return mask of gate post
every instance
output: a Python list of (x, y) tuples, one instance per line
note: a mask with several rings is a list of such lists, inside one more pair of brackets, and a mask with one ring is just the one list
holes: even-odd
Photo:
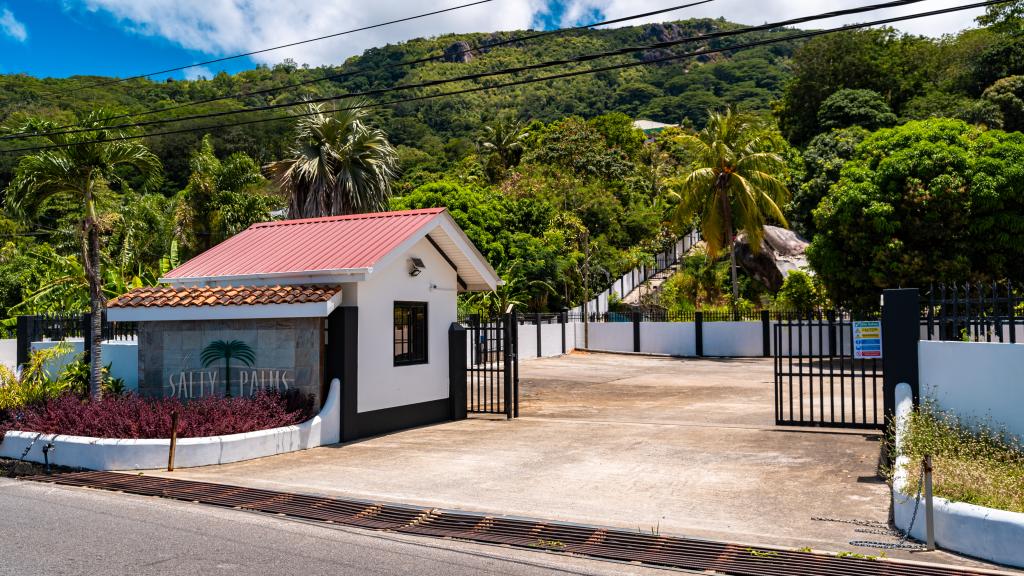
[(511, 328), (511, 353), (512, 367), (513, 407), (512, 415), (515, 419), (519, 417), (519, 377), (518, 362), (519, 358), (518, 349), (518, 322), (516, 321), (516, 313), (514, 309), (511, 314), (513, 321)]
[(535, 323), (536, 327), (536, 344), (537, 358), (542, 358), (542, 341), (541, 328), (542, 316), (540, 312), (536, 312), (534, 318)]
[(22, 366), (28, 363), (31, 353), (31, 344), (32, 342), (41, 340), (41, 333), (39, 316), (18, 316), (16, 327), (17, 348), (16, 353), (16, 361), (18, 366)]
[(770, 312), (767, 310), (762, 310), (760, 314), (762, 326), (763, 348), (763, 357), (767, 357), (771, 356)]
[(562, 354), (566, 354), (566, 330), (567, 318), (568, 310), (564, 308), (559, 314), (559, 319), (561, 326), (561, 350)]
[(449, 353), (449, 395), (451, 420), (467, 419), (467, 331), (460, 323), (455, 322), (450, 325), (448, 333)]
[(919, 380), (918, 345), (920, 338), (920, 303), (919, 290), (915, 289), (889, 289), (882, 292), (882, 348), (884, 399), (884, 414), (887, 421), (895, 414), (895, 389), (898, 383), (907, 383), (911, 387), (915, 405), (919, 404)]
[(694, 315), (695, 317), (695, 346), (696, 356), (700, 357), (704, 356), (703, 343), (703, 311), (696, 311)]
[(502, 328), (504, 344), (502, 352), (503, 362), (503, 376), (502, 380), (503, 386), (504, 410), (507, 419), (512, 419), (513, 415), (513, 374), (512, 367), (514, 355), (513, 348), (513, 331), (517, 320), (514, 310), (504, 315)]
[(633, 342), (633, 351), (639, 353), (641, 350), (640, 331), (641, 313), (638, 309), (634, 309), (632, 314)]

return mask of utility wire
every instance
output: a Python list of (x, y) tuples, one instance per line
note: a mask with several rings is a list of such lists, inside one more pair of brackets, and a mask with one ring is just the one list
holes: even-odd
[[(106, 121), (124, 118), (136, 118), (224, 100), (249, 97), (277, 92), (292, 88), (365, 74), (365, 70), (354, 70), (346, 72), (328, 75), (274, 87), (186, 102), (155, 109), (134, 113), (127, 113), (107, 117)], [(541, 32), (489, 43), (452, 53), (451, 56), (459, 56), (510, 44), (528, 41), (543, 37), (560, 34), (638, 19), (692, 7), (712, 2), (716, 0), (701, 0), (699, 1), (635, 15), (597, 22), (585, 25)], [(22, 139), (33, 136), (55, 135), (57, 131), (82, 127), (80, 122), (56, 127), (46, 132), (26, 132), (0, 136), (0, 140)], [(443, 54), (388, 65), (374, 70), (376, 72), (399, 68), (409, 67), (419, 64), (442, 60), (447, 56)]]
[[(701, 50), (680, 54), (670, 55), (642, 61), (623, 63), (584, 70), (563, 73), (447, 92), (418, 96), (385, 102), (337, 108), (333, 111), (384, 107), (403, 103), (491, 90), (624, 69), (694, 57), (735, 51), (783, 42), (893, 23), (1005, 3), (1009, 0), (988, 0), (967, 5), (847, 25), (828, 29), (809, 31), (722, 48)], [(231, 123), (164, 131), (146, 134), (130, 135), (66, 144), (57, 144), (10, 149), (1, 152), (22, 152), (60, 148), (77, 145), (139, 139), (148, 137), (186, 133), (312, 116), (323, 112), (305, 112), (269, 118), (261, 118)], [(823, 20), (831, 15), (817, 17)]]
[[(260, 112), (313, 103), (319, 103), (351, 98), (366, 98), (398, 91), (418, 89), (458, 82), (479, 80), (490, 77), (517, 73), (570, 64), (576, 64), (611, 57), (653, 50), (660, 50), (698, 41), (706, 41), (779, 28), (824, 19), (919, 3), (926, 0), (891, 0), (886, 2), (790, 19), (778, 22), (729, 30), (724, 30), (640, 46), (634, 46), (515, 67), (476, 73), (457, 77), (348, 93), (232, 110), (106, 126), (104, 130), (115, 130), (135, 128), (229, 116), (254, 112)], [(20, 134), (10, 137), (47, 136), (92, 132), (96, 128), (74, 128), (76, 129), (42, 131), (24, 135)]]
[(180, 71), (196, 67), (227, 61), (286, 48), (319, 41), (353, 33), (378, 28), (453, 11), (491, 2), (495, 0), (478, 0), (473, 2), (380, 23), (365, 26), (331, 34), (234, 55), (209, 60), (182, 66), (141, 74), (119, 79), (115, 79), (74, 88), (67, 92), (71, 93), (86, 89), (99, 87), (171, 72)]

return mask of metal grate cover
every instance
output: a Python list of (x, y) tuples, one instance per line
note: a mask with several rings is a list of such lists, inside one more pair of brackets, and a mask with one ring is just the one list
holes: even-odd
[(582, 555), (591, 557), (742, 576), (978, 576), (991, 573), (961, 567), (835, 556), (776, 548), (758, 547), (562, 523), (492, 516), (478, 514), (296, 494), (201, 482), (110, 472), (74, 472), (49, 476), (35, 476), (23, 478), (27, 480), (132, 493), (275, 514), (378, 530), (497, 544)]

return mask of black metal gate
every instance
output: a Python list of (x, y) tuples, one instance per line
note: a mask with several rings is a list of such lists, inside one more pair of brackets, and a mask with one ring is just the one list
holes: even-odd
[(468, 330), (467, 393), (467, 412), (483, 414), (503, 414), (508, 418), (519, 417), (518, 333), (518, 326), (514, 312), (492, 318), (482, 318), (478, 315), (469, 316), (463, 323)]
[(829, 312), (798, 317), (777, 316), (774, 326), (775, 420), (778, 425), (884, 429), (883, 365), (881, 359), (858, 359), (854, 358), (853, 320), (843, 313)]

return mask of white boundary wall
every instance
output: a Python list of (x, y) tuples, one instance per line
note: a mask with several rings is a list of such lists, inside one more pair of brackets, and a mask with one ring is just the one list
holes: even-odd
[[(111, 364), (111, 376), (123, 379), (128, 391), (138, 392), (138, 347), (137, 340), (107, 340), (102, 343), (101, 354), (101, 363), (105, 366)], [(45, 369), (48, 375), (53, 379), (57, 378), (64, 368), (83, 352), (83, 339), (70, 339), (63, 341), (43, 341), (30, 343), (33, 351), (52, 348), (60, 344), (64, 344), (69, 347), (69, 352), (57, 358), (46, 364)]]
[[(178, 439), (176, 448), (174, 466), (182, 468), (231, 463), (316, 447), (340, 442), (340, 381), (333, 379), (325, 402), (319, 414), (301, 424), (253, 432), (219, 436)], [(40, 463), (44, 462), (43, 446), (52, 441), (55, 448), (50, 454), (50, 462), (56, 465), (95, 470), (132, 470), (165, 468), (168, 461), (170, 439), (116, 439), (55, 435), (40, 435), (34, 432), (8, 431), (0, 445), (0, 457), (25, 460)]]
[[(939, 547), (997, 563), (1024, 568), (1024, 514), (994, 509), (933, 497), (935, 540)], [(925, 540), (927, 516), (924, 502), (916, 503), (916, 487), (907, 487), (908, 467), (919, 465), (910, 462), (906, 456), (897, 457), (893, 495), (894, 523), (899, 530), (907, 530), (917, 505), (917, 517), (911, 530), (911, 535), (918, 540)], [(896, 447), (902, 446), (909, 415), (913, 408), (910, 386), (906, 384), (898, 384), (896, 392)]]
[(919, 345), (920, 382), (922, 395), (934, 401), (940, 410), (952, 412), (968, 421), (985, 422), (997, 429), (1003, 426), (1011, 434), (1024, 439), (1024, 386), (1021, 379), (1024, 374), (1024, 345), (992, 343), (921, 341)]
[(0, 339), (0, 365), (3, 365), (13, 370), (17, 364), (17, 339)]

